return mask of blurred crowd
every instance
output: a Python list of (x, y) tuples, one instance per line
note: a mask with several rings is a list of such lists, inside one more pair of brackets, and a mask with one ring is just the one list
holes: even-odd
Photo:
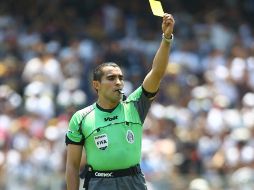
[[(96, 94), (91, 86), (91, 74), (94, 67), (102, 62), (111, 61), (118, 63), (123, 69), (125, 76), (125, 94), (129, 94), (142, 83), (145, 74), (151, 66), (152, 60), (161, 40), (161, 18), (152, 15), (148, 0), (131, 1), (102, 0), (50, 0), (1, 1), (0, 7), (0, 190), (65, 190), (65, 133), (68, 126), (68, 121), (74, 112), (96, 101)], [(212, 1), (190, 0), (161, 0), (164, 10), (174, 15), (176, 21), (173, 44), (166, 76), (162, 82), (160, 90), (151, 108), (144, 125), (143, 152), (141, 166), (146, 176), (150, 190), (252, 190), (254, 186), (254, 40), (254, 0), (216, 0)]]

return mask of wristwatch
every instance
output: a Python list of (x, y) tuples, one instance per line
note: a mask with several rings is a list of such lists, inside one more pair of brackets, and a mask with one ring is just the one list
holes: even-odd
[(170, 43), (172, 43), (174, 37), (172, 33), (170, 38), (166, 38), (163, 32), (162, 36), (162, 38), (165, 42)]

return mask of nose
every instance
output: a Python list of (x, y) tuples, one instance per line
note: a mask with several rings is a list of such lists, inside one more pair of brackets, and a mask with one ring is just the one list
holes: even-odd
[(120, 85), (122, 82), (119, 78), (116, 78), (116, 84)]

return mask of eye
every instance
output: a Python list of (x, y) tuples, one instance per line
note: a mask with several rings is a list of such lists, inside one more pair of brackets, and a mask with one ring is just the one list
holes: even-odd
[(116, 78), (114, 76), (110, 76), (106, 78), (109, 80), (112, 81)]
[(123, 81), (123, 76), (119, 75), (121, 76), (116, 76), (112, 75), (114, 76), (107, 76), (107, 80), (112, 81), (117, 80), (115, 79), (120, 79), (118, 80)]

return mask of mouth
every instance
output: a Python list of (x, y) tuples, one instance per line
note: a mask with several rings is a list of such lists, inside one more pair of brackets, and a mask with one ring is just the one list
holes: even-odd
[(121, 94), (124, 94), (124, 91), (121, 89), (120, 89), (115, 90)]

